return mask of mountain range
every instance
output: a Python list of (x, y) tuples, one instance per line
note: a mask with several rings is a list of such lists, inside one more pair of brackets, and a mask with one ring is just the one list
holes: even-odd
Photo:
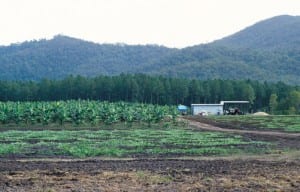
[(178, 77), (202, 79), (249, 79), (273, 82), (281, 81), (290, 84), (300, 85), (300, 16), (294, 16), (282, 15), (261, 21), (238, 32), (232, 35), (213, 42), (180, 49), (170, 48), (154, 45), (99, 44), (61, 35), (58, 35), (49, 40), (41, 40), (29, 41), (17, 44), (12, 44), (8, 46), (0, 46), (0, 80), (39, 80), (44, 78), (51, 79), (60, 79), (70, 75), (94, 76), (101, 75), (117, 75), (123, 73), (143, 73), (153, 75), (161, 75), (171, 77)]

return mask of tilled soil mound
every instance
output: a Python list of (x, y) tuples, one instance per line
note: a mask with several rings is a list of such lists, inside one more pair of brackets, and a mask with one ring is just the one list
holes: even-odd
[(234, 160), (197, 160), (163, 159), (110, 160), (63, 161), (16, 161), (15, 160), (0, 160), (0, 191), (103, 191), (269, 191), (300, 191), (300, 161), (295, 161), (245, 160), (238, 159)]

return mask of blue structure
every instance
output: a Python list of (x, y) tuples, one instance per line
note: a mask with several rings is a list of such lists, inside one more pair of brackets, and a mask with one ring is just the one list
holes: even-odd
[(182, 115), (186, 115), (188, 111), (188, 107), (184, 105), (178, 105), (178, 107), (177, 108)]

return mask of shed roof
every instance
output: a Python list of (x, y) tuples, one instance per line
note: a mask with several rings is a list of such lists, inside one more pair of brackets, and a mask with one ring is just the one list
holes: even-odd
[(191, 104), (191, 106), (223, 106), (223, 104)]
[(231, 104), (234, 103), (249, 103), (249, 101), (221, 101), (220, 103), (222, 104), (231, 103)]
[(248, 101), (221, 101), (220, 104), (191, 104), (191, 106), (223, 106), (225, 104), (246, 104), (251, 102)]

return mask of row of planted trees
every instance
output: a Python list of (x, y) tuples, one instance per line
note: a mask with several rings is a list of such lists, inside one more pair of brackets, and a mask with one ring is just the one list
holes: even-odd
[[(25, 82), (17, 81), (0, 81), (0, 101), (50, 101), (78, 99), (88, 100), (97, 100), (113, 102), (121, 101), (157, 104), (162, 105), (169, 105), (184, 104), (189, 106), (192, 103), (218, 103), (222, 100), (247, 100), (251, 102), (253, 111), (261, 110), (279, 113), (299, 113), (298, 99), (297, 94), (300, 90), (298, 86), (291, 86), (280, 82), (276, 83), (270, 83), (247, 80), (204, 80), (173, 78), (169, 78), (158, 76), (150, 76), (141, 74), (131, 75), (122, 75), (116, 76), (101, 76), (90, 78), (79, 76), (70, 76), (64, 79), (58, 80), (44, 80), (36, 82), (29, 81)], [(275, 101), (276, 108), (272, 105), (271, 98)]]

